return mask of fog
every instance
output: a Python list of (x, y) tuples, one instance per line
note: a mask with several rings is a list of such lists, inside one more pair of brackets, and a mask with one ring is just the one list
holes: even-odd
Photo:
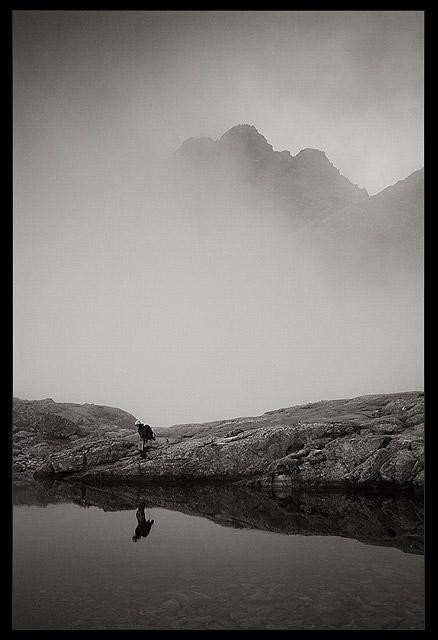
[[(247, 61), (257, 30), (248, 28), (240, 50), (236, 44), (238, 15), (225, 39), (233, 51), (222, 70), (213, 64), (214, 46), (205, 64), (197, 57), (193, 63), (186, 28), (191, 36), (205, 34), (196, 15), (188, 27), (180, 24), (166, 40), (168, 22), (163, 17), (159, 26), (144, 25), (146, 16), (136, 28), (124, 13), (120, 23), (100, 13), (15, 12), (15, 78), (14, 78), (14, 395), (30, 399), (50, 397), (57, 401), (116, 405), (157, 426), (256, 414), (297, 403), (367, 394), (423, 389), (423, 327), (422, 270), (391, 259), (379, 265), (376, 278), (336, 258), (313, 241), (312, 230), (297, 231), (289, 218), (241, 187), (238, 173), (234, 190), (185, 175), (177, 180), (171, 155), (186, 137), (208, 135), (214, 139), (239, 122), (251, 122), (269, 139), (272, 112), (259, 113), (257, 122), (242, 107), (258, 103), (253, 91), (244, 97), (226, 92), (230, 103), (225, 119), (220, 105), (227, 103), (223, 95), (215, 116), (213, 95), (203, 120), (204, 93), (199, 93), (197, 107), (182, 79), (194, 73), (205, 91), (219, 88), (235, 55)], [(420, 38), (419, 14), (395, 15), (385, 23), (391, 33), (404, 33), (407, 56)], [(415, 133), (422, 129), (416, 106), (409, 125), (412, 152), (404, 155), (405, 163), (392, 168), (393, 182), (420, 167), (421, 150), (415, 146)], [(372, 180), (369, 168), (374, 156), (363, 158), (363, 173), (375, 187), (398, 151), (388, 143)], [(266, 45), (279, 28), (284, 45), (286, 32), (274, 17), (266, 23), (262, 33)], [(354, 29), (369, 33), (369, 18), (359, 21), (351, 31), (349, 17), (341, 33), (350, 43)], [(325, 34), (322, 42), (340, 43), (329, 39), (320, 13), (307, 29)], [(400, 90), (413, 105), (417, 88), (415, 73), (411, 94), (400, 79)], [(311, 122), (299, 133), (317, 146)], [(239, 66), (232, 83), (251, 77)], [(208, 33), (218, 29), (225, 18), (211, 19)], [(167, 88), (173, 107), (166, 100), (160, 117), (161, 101)], [(141, 23), (150, 40), (141, 48)], [(165, 65), (179, 53), (185, 54), (172, 66)], [(322, 132), (331, 112), (318, 121)], [(371, 104), (363, 122), (373, 121)], [(346, 146), (351, 126), (344, 131), (342, 144)], [(361, 144), (361, 137), (353, 138), (350, 148)], [(284, 149), (291, 129), (284, 128)], [(337, 165), (348, 164), (348, 154)]]
[(117, 202), (109, 202), (100, 216), (88, 216), (79, 204), (68, 219), (49, 219), (51, 243), (43, 241), (47, 231), (40, 217), (26, 227), (33, 240), (28, 252), (29, 266), (39, 274), (39, 282), (28, 276), (33, 288), (15, 287), (15, 315), (21, 341), (16, 340), (17, 376), (21, 388), (32, 390), (25, 397), (51, 397), (59, 401), (85, 401), (120, 406), (158, 425), (255, 414), (274, 408), (323, 399), (422, 388), (422, 294), (420, 274), (386, 265), (377, 281), (366, 278), (359, 271), (340, 281), (331, 273), (328, 257), (316, 251), (309, 231), (297, 233), (287, 216), (245, 203), (248, 196), (240, 197), (230, 190), (223, 197), (198, 183), (195, 195), (189, 189), (177, 189), (164, 171), (154, 170), (142, 185), (136, 205), (120, 213), (119, 207), (134, 185), (117, 186)]

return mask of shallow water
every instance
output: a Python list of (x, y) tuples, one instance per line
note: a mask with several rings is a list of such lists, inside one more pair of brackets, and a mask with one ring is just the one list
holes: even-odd
[[(137, 493), (112, 490), (99, 494), (82, 492), (80, 499), (68, 497), (73, 491), (59, 484), (47, 494), (40, 488), (28, 498), (21, 492), (14, 507), (13, 589), (13, 629), (424, 629), (423, 557), (417, 543), (405, 543), (405, 533), (411, 542), (422, 523), (416, 522), (408, 503), (385, 501), (385, 529), (390, 537), (379, 540), (380, 516), (372, 502), (360, 502), (361, 513), (366, 507), (368, 520), (376, 523), (366, 542), (345, 535), (356, 526), (345, 519), (345, 500), (338, 518), (341, 535), (312, 535), (312, 527), (320, 533), (324, 517), (314, 498), (305, 503), (307, 511), (319, 510), (315, 520), (301, 514), (297, 520), (297, 503), (291, 508), (287, 503), (240, 492), (234, 493), (218, 487), (205, 494), (206, 489), (158, 493), (153, 489), (145, 508), (145, 518), (154, 521), (148, 536), (132, 541), (137, 527)], [(392, 528), (387, 526), (388, 513), (398, 514)], [(332, 512), (327, 525), (329, 532), (337, 524)], [(291, 530), (292, 523), (295, 531), (302, 530), (305, 535), (282, 532)], [(236, 521), (236, 504), (243, 520)], [(400, 525), (403, 529), (403, 543), (399, 542)], [(172, 504), (172, 509), (153, 505)]]

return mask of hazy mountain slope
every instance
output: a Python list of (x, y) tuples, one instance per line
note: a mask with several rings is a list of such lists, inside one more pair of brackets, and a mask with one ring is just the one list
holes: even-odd
[(419, 268), (422, 266), (424, 225), (424, 171), (421, 169), (370, 198), (345, 209), (324, 221), (316, 231), (320, 238), (333, 253), (337, 252), (339, 258), (362, 262), (365, 256), (369, 264), (372, 260), (377, 268), (397, 259), (404, 268), (414, 266)]
[(314, 149), (304, 149), (292, 157), (289, 151), (275, 152), (264, 136), (260, 134), (253, 125), (236, 125), (228, 131), (216, 142), (208, 138), (191, 138), (183, 143), (175, 155), (177, 168), (189, 171), (184, 175), (196, 180), (203, 180), (222, 189), (227, 188), (232, 185), (238, 189), (251, 186), (251, 195), (257, 199), (262, 198), (266, 206), (286, 212), (298, 223), (305, 224), (336, 212), (341, 208), (368, 198), (367, 192), (352, 183), (329, 161), (324, 152)]
[(422, 236), (423, 222), (424, 190), (424, 170), (420, 169), (414, 172), (404, 179), (388, 187), (377, 194), (341, 212), (337, 217), (337, 221), (347, 226), (365, 229), (371, 229), (383, 236), (409, 232), (417, 236)]
[(294, 156), (287, 151), (275, 152), (264, 136), (251, 125), (238, 125), (229, 130), (217, 142), (207, 138), (192, 138), (183, 143), (175, 154), (176, 175), (182, 193), (189, 198), (193, 210), (213, 211), (213, 216), (225, 216), (229, 210), (235, 216), (240, 207), (257, 213), (258, 219), (274, 225), (279, 213), (288, 218), (291, 231), (298, 240), (300, 246), (306, 246), (313, 265), (317, 263), (337, 282), (362, 275), (368, 282), (399, 270), (421, 273), (423, 256), (424, 171), (420, 170), (373, 196), (352, 183), (329, 161), (324, 152), (316, 149), (304, 149)]

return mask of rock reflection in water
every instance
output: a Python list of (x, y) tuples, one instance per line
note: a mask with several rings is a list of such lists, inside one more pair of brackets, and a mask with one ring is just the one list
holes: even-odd
[(235, 486), (148, 487), (118, 486), (102, 488), (57, 481), (45, 485), (16, 487), (14, 502), (14, 558), (13, 629), (124, 629), (423, 629), (424, 619), (422, 536), (422, 503), (409, 496), (317, 495), (274, 496)]
[[(153, 522), (144, 520), (144, 509), (159, 507), (209, 519), (223, 526), (245, 529), (253, 529), (293, 535), (335, 536), (355, 539), (363, 543), (397, 548), (408, 553), (422, 554), (424, 550), (423, 501), (417, 497), (406, 495), (377, 495), (332, 493), (328, 494), (305, 493), (272, 495), (233, 485), (225, 486), (194, 485), (190, 486), (113, 486), (104, 488), (68, 482), (46, 480), (39, 483), (44, 489), (46, 504), (49, 496), (57, 502), (63, 499), (84, 506), (94, 506), (107, 511), (117, 511), (137, 509), (138, 533), (137, 539), (149, 535)], [(23, 487), (18, 495), (22, 505), (25, 500)], [(33, 487), (31, 500), (40, 495)]]

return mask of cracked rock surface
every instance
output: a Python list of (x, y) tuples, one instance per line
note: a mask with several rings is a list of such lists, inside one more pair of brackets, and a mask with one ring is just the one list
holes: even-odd
[(424, 397), (422, 392), (408, 392), (399, 394), (371, 395), (345, 400), (325, 401), (268, 412), (258, 417), (240, 418), (195, 425), (181, 425), (157, 430), (159, 436), (165, 433), (168, 439), (160, 436), (141, 459), (132, 438), (107, 438), (81, 443), (51, 454), (36, 468), (36, 476), (71, 476), (77, 479), (125, 480), (168, 481), (201, 480), (247, 481), (264, 487), (273, 486), (316, 488), (357, 487), (370, 488), (422, 488), (424, 484)]

